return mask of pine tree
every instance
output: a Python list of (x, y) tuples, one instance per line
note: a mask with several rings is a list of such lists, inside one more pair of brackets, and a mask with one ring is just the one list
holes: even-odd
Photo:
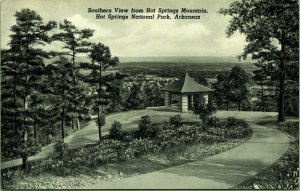
[(104, 124), (103, 121), (105, 120), (103, 112), (103, 106), (108, 104), (108, 100), (110, 96), (107, 90), (109, 86), (110, 87), (112, 82), (116, 79), (122, 77), (118, 74), (115, 75), (111, 74), (107, 74), (106, 70), (117, 65), (119, 61), (117, 57), (112, 57), (110, 52), (110, 48), (100, 43), (92, 45), (91, 51), (89, 56), (91, 60), (91, 63), (81, 63), (81, 67), (91, 72), (89, 74), (85, 79), (89, 84), (95, 88), (92, 98), (96, 107), (98, 117), (97, 121), (99, 133), (99, 138), (101, 141), (101, 128)]
[(52, 105), (53, 109), (58, 111), (60, 118), (59, 116), (61, 123), (61, 139), (63, 140), (65, 137), (65, 127), (67, 115), (73, 103), (73, 98), (71, 93), (73, 81), (73, 68), (72, 64), (67, 58), (60, 56), (58, 60), (51, 64), (47, 65), (46, 70), (48, 74), (48, 94), (52, 96), (54, 102)]
[[(33, 111), (29, 106), (29, 102), (31, 94), (36, 91), (44, 66), (43, 59), (49, 57), (49, 54), (36, 45), (44, 45), (51, 42), (50, 38), (47, 33), (57, 26), (54, 20), (44, 24), (43, 19), (36, 12), (29, 9), (23, 9), (15, 13), (16, 20), (16, 24), (11, 27), (12, 34), (10, 36), (11, 39), (9, 43), (9, 55), (10, 64), (6, 65), (8, 68), (4, 69), (8, 72), (10, 67), (12, 73), (7, 73), (5, 77), (12, 76), (19, 78), (11, 84), (14, 93), (13, 97), (15, 103), (20, 102), (22, 103), (21, 107), (16, 106), (12, 107), (19, 117), (13, 116), (18, 118), (19, 123), (17, 127), (18, 131), (21, 136), (19, 142), (22, 144), (18, 146), (17, 152), (23, 158), (23, 168), (27, 171), (29, 170), (28, 165), (28, 157), (38, 151), (35, 142), (31, 133), (32, 126), (34, 118), (32, 116)], [(16, 137), (17, 140), (20, 137)]]
[[(78, 115), (86, 113), (87, 108), (81, 107), (86, 103), (79, 103), (85, 100), (85, 97), (79, 97), (83, 95), (77, 93), (82, 89), (78, 86), (83, 85), (78, 81), (79, 71), (80, 67), (76, 65), (76, 55), (79, 53), (88, 53), (90, 50), (91, 43), (86, 40), (93, 36), (94, 30), (88, 29), (84, 29), (80, 30), (74, 25), (69, 21), (65, 19), (63, 23), (58, 26), (62, 32), (57, 33), (52, 36), (53, 40), (64, 42), (63, 50), (67, 48), (68, 52), (61, 52), (60, 55), (66, 55), (71, 57), (71, 62), (73, 66), (72, 77), (73, 75), (73, 93), (74, 103), (72, 109), (70, 113), (73, 119), (72, 124), (72, 128), (74, 128), (76, 122), (77, 130), (79, 127), (79, 122)], [(77, 86), (79, 82), (81, 85)]]

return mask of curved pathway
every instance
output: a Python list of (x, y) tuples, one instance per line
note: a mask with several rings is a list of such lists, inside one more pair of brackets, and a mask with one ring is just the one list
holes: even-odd
[(174, 167), (150, 173), (114, 181), (110, 182), (104, 182), (100, 184), (91, 185), (83, 188), (92, 189), (226, 189), (231, 188), (250, 178), (260, 171), (267, 167), (280, 158), (283, 153), (289, 148), (289, 138), (278, 130), (277, 129), (269, 128), (252, 123), (249, 124), (253, 130), (253, 135), (251, 139), (237, 147), (225, 152), (197, 161), (192, 162)]

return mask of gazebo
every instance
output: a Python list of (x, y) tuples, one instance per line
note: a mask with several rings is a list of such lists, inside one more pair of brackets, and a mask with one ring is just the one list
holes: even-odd
[(200, 84), (195, 81), (186, 73), (184, 77), (183, 77), (171, 84), (163, 88), (165, 100), (164, 98), (164, 105), (167, 107), (176, 108), (180, 110), (182, 112), (187, 112), (191, 110), (193, 103), (193, 99), (194, 95), (198, 94), (203, 95), (206, 101), (207, 104), (208, 100), (208, 96), (209, 92), (215, 91), (211, 89)]

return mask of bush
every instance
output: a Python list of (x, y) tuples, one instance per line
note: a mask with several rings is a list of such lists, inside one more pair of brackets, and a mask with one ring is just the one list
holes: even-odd
[(134, 139), (134, 140), (130, 142), (128, 147), (125, 151), (125, 152), (123, 156), (125, 157), (124, 160), (127, 160), (134, 157), (138, 157), (144, 154), (148, 153), (155, 152), (159, 151), (159, 147), (153, 141), (149, 139)]
[(247, 122), (243, 120), (234, 118), (235, 117), (228, 117), (225, 122), (225, 127), (228, 128), (235, 128), (237, 127), (248, 128), (249, 126)]
[(287, 133), (292, 136), (295, 136), (296, 138), (299, 137), (299, 122), (285, 122), (287, 123), (283, 123), (279, 125), (279, 128), (283, 131)]
[(120, 122), (116, 121), (114, 121), (110, 130), (110, 138), (115, 139), (122, 139), (122, 134), (123, 136), (122, 131), (122, 126)]
[(248, 136), (252, 133), (252, 129), (250, 128), (249, 127), (248, 123), (243, 120), (237, 119), (236, 119), (233, 117), (228, 117), (224, 123), (222, 124), (224, 125), (226, 130), (225, 133), (225, 137), (228, 138), (238, 139), (247, 137)]
[(152, 123), (150, 118), (147, 114), (146, 116), (142, 116), (140, 121), (139, 122), (138, 127), (138, 131), (139, 137), (143, 137), (144, 138), (149, 137), (149, 136), (148, 132), (152, 125)]
[(65, 144), (63, 139), (59, 139), (54, 145), (54, 155), (55, 157), (59, 157), (63, 158), (63, 157), (66, 152), (68, 148), (68, 146), (66, 143)]
[(210, 127), (217, 127), (221, 124), (220, 123), (219, 119), (214, 116), (209, 118), (205, 121), (205, 125), (209, 126)]
[(174, 126), (177, 127), (181, 124), (182, 120), (182, 116), (180, 115), (176, 115), (172, 117), (170, 117), (169, 122), (169, 124)]

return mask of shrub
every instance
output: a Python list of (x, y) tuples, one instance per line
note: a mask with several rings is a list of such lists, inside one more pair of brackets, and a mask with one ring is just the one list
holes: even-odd
[(68, 145), (66, 143), (65, 144), (63, 139), (59, 139), (54, 145), (54, 156), (63, 158), (63, 157), (67, 150), (68, 149)]
[(150, 118), (147, 114), (146, 116), (142, 116), (140, 121), (139, 122), (138, 127), (138, 131), (139, 137), (149, 137), (149, 136), (148, 132), (152, 125), (152, 123)]
[(228, 117), (225, 122), (225, 127), (228, 128), (233, 128), (237, 127), (248, 128), (249, 126), (247, 122), (243, 120), (234, 118), (235, 117)]
[(174, 126), (177, 127), (181, 124), (182, 120), (182, 116), (180, 115), (176, 115), (172, 117), (170, 117), (169, 122), (169, 124)]
[(250, 128), (249, 127), (248, 123), (243, 120), (239, 119), (235, 119), (234, 117), (228, 117), (224, 123), (222, 124), (226, 127), (225, 136), (226, 138), (230, 138), (237, 139), (244, 138), (248, 136), (252, 133), (252, 129)]
[(287, 132), (289, 135), (294, 136), (297, 138), (298, 136), (299, 138), (299, 122), (286, 122), (288, 123), (283, 123), (279, 125), (279, 128), (283, 131)]
[(138, 157), (144, 154), (148, 153), (155, 152), (159, 151), (159, 147), (153, 141), (149, 139), (134, 139), (134, 140), (130, 142), (128, 147), (125, 151), (124, 156), (123, 154), (124, 160), (127, 160), (134, 157)]
[(237, 119), (233, 117), (228, 117), (225, 122), (225, 127), (228, 128), (235, 127), (237, 124)]
[(209, 126), (210, 127), (218, 127), (220, 123), (219, 119), (214, 116), (209, 118), (205, 121), (205, 125)]
[(122, 134), (123, 136), (122, 131), (122, 126), (120, 122), (118, 121), (114, 121), (110, 130), (110, 138), (115, 139), (122, 139)]

